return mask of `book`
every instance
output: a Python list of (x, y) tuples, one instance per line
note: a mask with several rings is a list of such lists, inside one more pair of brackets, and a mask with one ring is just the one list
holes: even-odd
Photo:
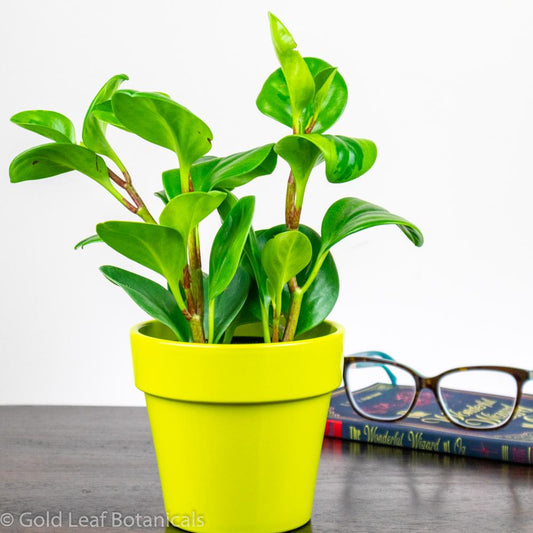
[[(416, 404), (410, 414), (402, 420), (394, 422), (374, 421), (359, 416), (353, 409), (343, 387), (332, 393), (328, 417), (326, 425), (325, 436), (382, 445), (393, 446), (438, 453), (451, 454), (533, 465), (533, 396), (523, 395), (515, 417), (506, 427), (493, 430), (481, 430), (463, 429), (451, 423), (442, 412), (432, 392), (428, 390), (422, 390)], [(389, 410), (395, 399), (386, 396), (391, 389), (376, 383), (375, 390), (366, 389), (357, 393), (366, 395), (371, 392), (375, 402), (376, 395), (381, 395), (380, 401), (386, 404)], [(505, 405), (505, 401), (500, 397), (487, 395), (487, 406)], [(492, 407), (487, 407), (488, 411), (478, 409), (475, 415), (481, 420), (490, 415)], [(470, 393), (460, 391), (466, 395)]]

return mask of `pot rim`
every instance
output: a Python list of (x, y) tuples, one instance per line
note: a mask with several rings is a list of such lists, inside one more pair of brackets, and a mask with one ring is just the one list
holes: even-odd
[(338, 387), (342, 379), (343, 327), (333, 322), (322, 322), (321, 335), (297, 341), (274, 343), (216, 344), (190, 343), (158, 338), (141, 330), (159, 322), (153, 320), (138, 324), (131, 329), (131, 338), (135, 383), (138, 388), (148, 394), (168, 399), (192, 402), (236, 404), (266, 403), (302, 399), (327, 394)]
[[(316, 339), (338, 335), (344, 335), (345, 329), (342, 325), (334, 321), (326, 320), (303, 334), (304, 338), (291, 341), (282, 341), (278, 343), (264, 343), (266, 342), (252, 343), (224, 344), (220, 343), (206, 343), (188, 342), (168, 339), (145, 333), (141, 330), (155, 324), (160, 324), (164, 326), (161, 322), (155, 319), (151, 319), (135, 324), (130, 330), (131, 335), (138, 335), (145, 338), (165, 344), (180, 346), (196, 347), (200, 349), (212, 349), (217, 348), (222, 350), (241, 351), (249, 350), (252, 347), (260, 346), (278, 348), (282, 346), (292, 346), (313, 343)], [(315, 336), (311, 336), (312, 332), (323, 326), (329, 326), (333, 330)], [(247, 333), (251, 328), (261, 323), (248, 324), (237, 328), (237, 332)], [(242, 336), (254, 336), (261, 337), (261, 335), (239, 335)]]

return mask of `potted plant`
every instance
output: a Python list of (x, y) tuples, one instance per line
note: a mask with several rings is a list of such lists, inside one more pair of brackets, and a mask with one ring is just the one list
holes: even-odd
[[(281, 67), (267, 78), (256, 101), (259, 110), (292, 130), (278, 142), (222, 157), (209, 156), (213, 135), (205, 122), (165, 94), (120, 88), (127, 75), (114, 76), (102, 87), (90, 105), (83, 124), (82, 142), (78, 143), (71, 120), (53, 111), (24, 111), (12, 117), (13, 122), (54, 141), (28, 149), (13, 159), (9, 171), (11, 182), (41, 179), (76, 170), (95, 180), (141, 221), (108, 221), (96, 225), (96, 234), (78, 243), (77, 248), (99, 241), (163, 277), (165, 284), (113, 266), (100, 267), (105, 277), (122, 288), (153, 320), (134, 326), (131, 337), (136, 386), (145, 393), (169, 523), (189, 531), (242, 532), (271, 532), (295, 529), (310, 520), (315, 481), (330, 393), (341, 383), (342, 327), (326, 320), (339, 294), (339, 280), (330, 249), (342, 239), (367, 228), (394, 223), (418, 247), (424, 237), (412, 223), (362, 199), (342, 197), (326, 210), (320, 233), (300, 224), (306, 186), (315, 167), (332, 183), (346, 183), (369, 171), (377, 156), (376, 146), (369, 140), (325, 134), (340, 116), (347, 102), (347, 86), (337, 69), (321, 59), (300, 56), (290, 32), (273, 14), (269, 14), (272, 39)], [(156, 193), (164, 204), (158, 218), (149, 211), (124, 164), (105, 137), (109, 124), (176, 153), (178, 168), (163, 172), (163, 190)], [(284, 223), (260, 231), (252, 228), (255, 198), (235, 196), (236, 189), (257, 177), (272, 174), (280, 157), (289, 166)], [(222, 221), (210, 251), (208, 268), (202, 268), (199, 224), (217, 209)]]

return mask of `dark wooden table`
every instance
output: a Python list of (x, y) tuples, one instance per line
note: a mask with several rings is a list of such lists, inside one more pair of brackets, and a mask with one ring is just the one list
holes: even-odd
[[(147, 415), (144, 408), (114, 407), (34, 407), (0, 406), (0, 523), (0, 532), (57, 532), (86, 530), (91, 521), (96, 531), (111, 532), (121, 529), (164, 532), (164, 511)], [(389, 531), (414, 532), (438, 531), (461, 532), (533, 532), (533, 471), (532, 467), (419, 452), (325, 439), (319, 472), (312, 521), (298, 532), (331, 533)]]

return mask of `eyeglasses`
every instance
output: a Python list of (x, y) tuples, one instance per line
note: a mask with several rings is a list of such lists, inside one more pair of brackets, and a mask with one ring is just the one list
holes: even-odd
[(516, 413), (521, 400), (523, 386), (526, 381), (533, 379), (533, 371), (509, 367), (491, 366), (477, 366), (457, 368), (446, 371), (434, 377), (425, 377), (407, 366), (396, 362), (387, 354), (377, 351), (368, 351), (344, 357), (344, 381), (346, 393), (353, 408), (361, 417), (377, 421), (397, 421), (406, 417), (415, 405), (422, 389), (427, 388), (433, 392), (441, 409), (450, 422), (462, 428), (481, 430), (490, 430), (504, 427), (510, 422)]

